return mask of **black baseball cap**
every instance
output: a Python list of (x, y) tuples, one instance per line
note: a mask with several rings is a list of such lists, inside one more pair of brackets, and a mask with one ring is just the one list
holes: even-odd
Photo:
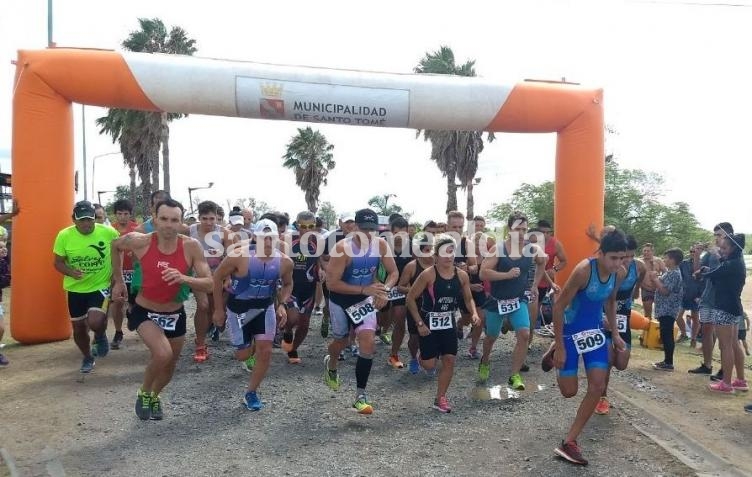
[(366, 230), (377, 230), (379, 225), (378, 220), (378, 216), (374, 210), (366, 208), (356, 211), (355, 216), (355, 222), (359, 229)]
[(73, 215), (75, 220), (88, 219), (95, 219), (95, 210), (93, 205), (88, 201), (80, 201), (75, 204), (73, 211)]

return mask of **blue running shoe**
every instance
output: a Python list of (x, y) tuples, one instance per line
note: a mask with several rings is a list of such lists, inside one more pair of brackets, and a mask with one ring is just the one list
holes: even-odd
[(106, 333), (102, 333), (102, 335), (96, 337), (95, 339), (96, 353), (98, 357), (104, 357), (109, 353), (110, 345)]
[(417, 359), (414, 358), (410, 360), (409, 365), (409, 372), (414, 375), (418, 374), (420, 367), (419, 363)]
[(95, 365), (95, 361), (93, 357), (85, 357), (82, 362), (81, 369), (80, 367), (80, 372), (84, 374), (87, 374), (93, 371)]
[(248, 410), (253, 411), (257, 411), (261, 410), (264, 406), (258, 397), (256, 391), (249, 391), (245, 393), (244, 401), (245, 405)]

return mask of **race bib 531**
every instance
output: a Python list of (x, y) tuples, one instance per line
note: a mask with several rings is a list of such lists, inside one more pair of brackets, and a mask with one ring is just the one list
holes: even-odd
[(498, 300), (498, 311), (500, 315), (508, 314), (512, 313), (516, 311), (520, 308), (520, 303), (519, 298), (514, 298), (512, 299), (502, 300)]

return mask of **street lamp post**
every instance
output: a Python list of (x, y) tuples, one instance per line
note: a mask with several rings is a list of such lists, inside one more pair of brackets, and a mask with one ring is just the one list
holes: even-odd
[(192, 192), (197, 190), (206, 189), (212, 188), (214, 184), (213, 182), (209, 182), (207, 186), (197, 187), (188, 187), (189, 202), (190, 214), (192, 215), (194, 212), (193, 204), (192, 199)]
[(122, 154), (120, 151), (113, 151), (115, 152), (110, 152), (97, 155), (95, 155), (92, 159), (92, 194), (93, 196), (95, 189), (96, 191), (95, 184), (96, 163), (96, 159), (102, 157), (111, 155)]
[(105, 205), (102, 202), (101, 195), (107, 193), (114, 193), (117, 191), (115, 190), (108, 190), (104, 191), (97, 191), (98, 200), (98, 204), (99, 204), (103, 206)]

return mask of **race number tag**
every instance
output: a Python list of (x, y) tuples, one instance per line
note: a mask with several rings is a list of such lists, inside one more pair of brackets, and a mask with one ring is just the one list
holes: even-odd
[(429, 330), (444, 330), (449, 329), (453, 327), (452, 319), (454, 312), (428, 312), (429, 326)]
[(147, 316), (150, 319), (162, 329), (166, 331), (175, 331), (177, 322), (179, 318), (179, 314), (168, 314), (152, 313), (148, 313)]
[(617, 314), (616, 317), (617, 327), (617, 331), (620, 333), (625, 333), (628, 331), (627, 328), (627, 315)]
[(376, 311), (373, 305), (373, 297), (369, 297), (364, 300), (353, 305), (344, 310), (348, 316), (355, 325), (362, 323), (365, 318), (370, 314)]
[(393, 301), (403, 299), (405, 298), (405, 295), (399, 291), (396, 287), (392, 287), (394, 288), (391, 288), (387, 296), (387, 297), (389, 301)]
[(498, 311), (500, 315), (508, 314), (512, 313), (518, 310), (520, 306), (519, 298), (512, 298), (514, 299), (502, 300), (498, 300)]
[(132, 283), (133, 274), (133, 270), (125, 270), (121, 273), (123, 273), (123, 279), (126, 284), (128, 284)]
[(572, 335), (571, 337), (575, 345), (577, 352), (581, 355), (598, 349), (606, 343), (606, 337), (600, 329), (592, 329), (590, 330), (586, 330)]

